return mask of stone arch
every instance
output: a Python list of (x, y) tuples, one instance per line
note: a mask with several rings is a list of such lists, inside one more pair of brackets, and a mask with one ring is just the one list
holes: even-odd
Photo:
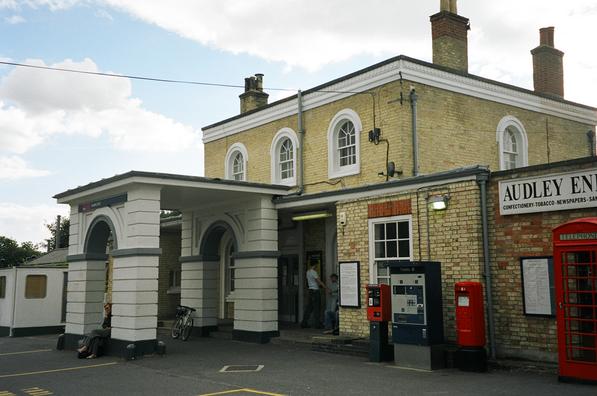
[(105, 215), (99, 215), (93, 219), (88, 228), (85, 236), (84, 253), (89, 254), (106, 254), (106, 246), (111, 233), (114, 241), (114, 249), (118, 249), (118, 243), (116, 229), (111, 219)]
[(239, 250), (238, 241), (238, 237), (234, 229), (226, 221), (218, 220), (210, 225), (203, 234), (200, 245), (199, 254), (204, 257), (204, 260), (215, 261), (219, 260), (220, 257), (219, 253), (221, 238), (228, 230), (232, 236), (234, 245), (234, 249), (237, 253)]

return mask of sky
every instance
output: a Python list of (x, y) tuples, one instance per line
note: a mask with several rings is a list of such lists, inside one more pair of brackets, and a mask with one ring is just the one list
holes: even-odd
[[(118, 74), (239, 85), (243, 86), (245, 77), (263, 72), (265, 86), (304, 90), (399, 54), (431, 62), (431, 40), (429, 16), (439, 11), (439, 0), (324, 0), (0, 0), (0, 61)], [(238, 114), (241, 89), (160, 83), (39, 70), (0, 65), (0, 236), (39, 243), (49, 236), (45, 224), (69, 213), (66, 205), (58, 205), (51, 196), (75, 187), (132, 170), (203, 175), (202, 127)], [(566, 99), (597, 107), (597, 50), (593, 33), (597, 24), (597, 3), (593, 0), (499, 0), (459, 0), (458, 13), (470, 19), (469, 46), (469, 73), (532, 89), (532, 59), (529, 51), (539, 44), (539, 27), (555, 26), (555, 47), (565, 52), (564, 62)], [(295, 92), (270, 91), (270, 102)]]

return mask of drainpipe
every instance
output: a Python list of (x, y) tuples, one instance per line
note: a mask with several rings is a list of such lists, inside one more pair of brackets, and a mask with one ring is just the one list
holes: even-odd
[(479, 184), (481, 197), (480, 198), (482, 225), (483, 253), (484, 261), (484, 274), (486, 293), (488, 324), (488, 332), (490, 355), (491, 359), (496, 359), (495, 334), (495, 329), (493, 311), (492, 286), (492, 281), (490, 264), (488, 226), (487, 195), (487, 182), (490, 176), (486, 173), (481, 175), (477, 176), (477, 183)]
[(591, 131), (593, 130), (588, 130), (587, 135), (589, 143), (590, 151), (590, 156), (595, 156), (595, 132)]
[(413, 144), (412, 148), (413, 152), (413, 176), (418, 176), (419, 173), (418, 168), (418, 152), (417, 129), (417, 104), (418, 96), (413, 88), (410, 92), (410, 98), (412, 113), (412, 140)]
[(304, 173), (303, 150), (304, 139), (303, 118), (303, 114), (302, 91), (298, 89), (297, 96), (297, 107), (298, 105), (297, 118), (298, 116), (297, 124), (299, 136), (299, 145), (297, 159), (299, 163), (299, 187), (296, 195), (301, 195), (304, 190)]

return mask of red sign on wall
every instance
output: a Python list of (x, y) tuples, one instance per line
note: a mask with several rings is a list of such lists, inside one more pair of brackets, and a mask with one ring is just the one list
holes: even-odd
[(387, 217), (408, 214), (412, 214), (411, 205), (411, 199), (405, 199), (372, 204), (368, 204), (368, 218)]

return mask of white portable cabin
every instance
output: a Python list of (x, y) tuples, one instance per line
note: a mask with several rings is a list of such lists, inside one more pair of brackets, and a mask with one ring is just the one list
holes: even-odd
[(66, 263), (37, 263), (31, 262), (29, 265), (0, 269), (0, 336), (24, 336), (44, 334), (60, 333), (64, 331), (66, 315), (66, 287), (68, 279), (68, 267)]

